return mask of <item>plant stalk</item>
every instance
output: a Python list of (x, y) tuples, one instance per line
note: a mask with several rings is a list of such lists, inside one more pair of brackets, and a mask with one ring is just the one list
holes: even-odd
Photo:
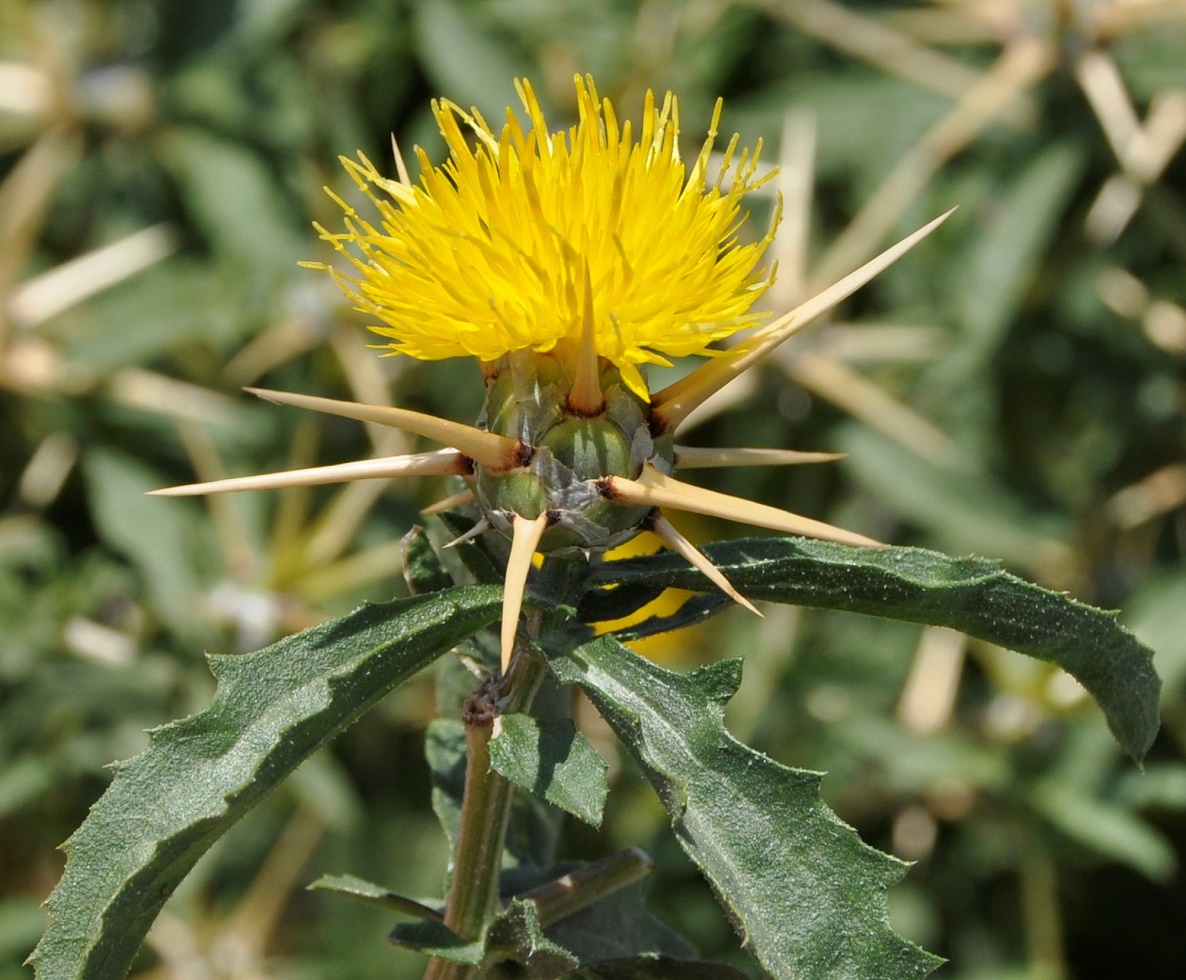
[[(527, 710), (547, 671), (532, 650), (521, 645), (508, 676), (510, 694), (501, 710), (497, 703), (498, 688), (493, 679), (468, 698), (463, 709), (467, 753), (466, 776), (444, 924), (467, 941), (480, 939), (497, 912), (502, 855), (513, 796), (513, 784), (491, 767), (489, 747), (500, 713)], [(434, 957), (425, 972), (425, 980), (471, 980), (482, 975), (485, 967), (454, 963)], [(537, 618), (529, 616), (529, 628), (533, 636), (538, 630)]]
[(630, 847), (616, 852), (573, 871), (556, 880), (523, 893), (519, 898), (535, 902), (540, 925), (545, 927), (574, 913), (647, 877), (654, 869), (654, 860), (638, 847)]

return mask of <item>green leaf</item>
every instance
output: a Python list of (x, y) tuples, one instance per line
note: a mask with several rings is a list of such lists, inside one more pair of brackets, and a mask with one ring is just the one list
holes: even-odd
[[(1001, 570), (997, 563), (979, 558), (954, 558), (917, 548), (865, 548), (797, 538), (748, 539), (706, 547), (704, 552), (741, 592), (749, 597), (867, 614), (889, 619), (946, 626), (1059, 666), (1079, 680), (1099, 703), (1118, 742), (1139, 762), (1157, 734), (1160, 681), (1152, 664), (1152, 652), (1116, 621), (1116, 614), (1083, 604), (1066, 595), (1046, 590)], [(627, 582), (642, 580), (671, 587), (703, 591), (710, 588), (701, 575), (675, 555), (666, 554), (605, 564), (599, 571), (601, 578)]]
[(541, 720), (524, 714), (510, 714), (501, 717), (499, 730), (490, 743), (490, 757), (493, 768), (520, 787), (563, 809), (589, 824), (599, 827), (608, 790), (606, 779), (607, 766), (590, 743), (578, 732), (570, 719)]
[(722, 593), (694, 595), (687, 598), (674, 613), (666, 616), (651, 616), (634, 625), (613, 631), (615, 636), (624, 641), (636, 640), (689, 627), (705, 621), (735, 605), (732, 599)]
[(455, 583), (443, 567), (430, 542), (426, 530), (420, 526), (414, 526), (401, 540), (403, 572), (406, 584), (412, 594), (423, 594), (441, 591), (450, 587)]
[(1127, 865), (1154, 881), (1165, 883), (1172, 879), (1177, 868), (1177, 861), (1172, 844), (1159, 832), (1121, 807), (1089, 793), (1080, 792), (1074, 787), (1048, 779), (1036, 786), (1028, 798), (1032, 806), (1064, 834), (1095, 852)]
[(51, 922), (33, 957), (39, 978), (122, 977), (162, 904), (209, 846), (318, 747), (353, 722), (386, 693), (500, 613), (500, 590), (477, 587), (361, 608), (347, 617), (309, 630), (252, 654), (210, 658), (218, 686), (211, 704), (198, 715), (158, 728), (147, 751), (115, 768), (114, 780), (80, 829), (63, 845), (69, 858), (64, 875), (48, 901)]
[(581, 599), (578, 609), (578, 617), (582, 622), (591, 623), (616, 620), (632, 615), (657, 598), (665, 591), (662, 587), (652, 587), (643, 583), (635, 583), (614, 588), (586, 593)]
[(195, 599), (204, 590), (195, 566), (206, 542), (193, 510), (174, 506), (165, 498), (148, 496), (147, 491), (160, 487), (163, 482), (159, 475), (130, 456), (100, 448), (85, 452), (82, 462), (95, 521), (103, 538), (126, 556), (139, 569), (154, 606), (181, 633), (193, 628)]
[(422, 919), (440, 921), (443, 915), (440, 911), (422, 902), (396, 893), (382, 886), (348, 874), (342, 875), (324, 875), (307, 886), (309, 890), (323, 891)]
[(941, 961), (894, 934), (889, 926), (885, 890), (902, 877), (907, 865), (866, 845), (819, 799), (820, 774), (787, 768), (735, 741), (722, 724), (723, 707), (740, 682), (740, 662), (728, 661), (685, 675), (667, 671), (633, 654), (611, 637), (604, 637), (569, 652), (552, 654), (549, 661), (559, 680), (581, 686), (645, 771), (669, 812), (679, 842), (709, 879), (744, 940), (766, 970), (775, 976), (904, 978), (925, 976)]
[(583, 966), (663, 955), (680, 958), (693, 957), (696, 951), (684, 937), (656, 917), (647, 906), (644, 894), (645, 882), (635, 882), (549, 925), (546, 930), (550, 937), (577, 956)]
[(429, 723), (425, 737), (425, 757), (430, 771), (432, 808), (446, 836), (450, 852), (454, 851), (459, 830), (466, 769), (466, 754), (463, 722), (456, 719), (438, 718)]
[(438, 920), (419, 920), (411, 923), (400, 923), (393, 928), (388, 937), (391, 943), (429, 956), (464, 965), (476, 966), (482, 962), (485, 956), (485, 947), (481, 941), (466, 941)]
[[(431, 722), (426, 733), (425, 756), (429, 765), (432, 783), (431, 799), (433, 809), (445, 833), (451, 853), (455, 848), (460, 822), (467, 764), (464, 725), (460, 720), (441, 718)], [(518, 796), (514, 802), (508, 827), (502, 859), (504, 869), (526, 866), (531, 867), (550, 861), (557, 833), (557, 819), (563, 815), (531, 796)]]
[(545, 935), (534, 903), (515, 899), (495, 919), (488, 932), (488, 945), (525, 966), (533, 980), (558, 980), (569, 975), (579, 964), (578, 958)]
[(398, 924), (388, 936), (392, 943), (424, 954), (462, 965), (475, 965), (488, 960), (514, 960), (523, 964), (533, 980), (556, 980), (569, 975), (578, 965), (578, 958), (545, 936), (535, 905), (531, 901), (514, 900), (494, 919), (486, 933), (485, 941), (463, 939), (440, 921), (428, 920)]
[(980, 215), (969, 261), (964, 262), (965, 274), (959, 278), (961, 306), (960, 319), (967, 333), (956, 359), (967, 369), (979, 370), (998, 343), (1005, 328), (1018, 313), (1026, 290), (1045, 267), (1043, 258), (1060, 228), (1067, 205), (1083, 169), (1083, 148), (1068, 142), (1054, 142), (1008, 182), (1008, 191)]
[(695, 949), (684, 937), (652, 914), (644, 899), (645, 879), (652, 871), (655, 862), (642, 849), (633, 846), (591, 862), (563, 862), (546, 866), (523, 866), (503, 874), (500, 893), (532, 902), (548, 937), (578, 958), (582, 968), (608, 961), (622, 962), (640, 957), (663, 956), (678, 958), (695, 956)]
[[(509, 542), (497, 535), (481, 535), (441, 551), (438, 557), (446, 571), (460, 584), (468, 584), (464, 576), (468, 574), (476, 584), (496, 584), (501, 586), (504, 580), (504, 571), (509, 551)], [(452, 541), (473, 529), (476, 520), (451, 512), (446, 512), (435, 517), (433, 523), (439, 524), (448, 536), (444, 541)], [(496, 558), (492, 553), (496, 550), (502, 551)]]

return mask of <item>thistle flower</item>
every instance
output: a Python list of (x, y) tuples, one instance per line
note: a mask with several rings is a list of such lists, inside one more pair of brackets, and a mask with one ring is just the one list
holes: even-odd
[[(767, 179), (758, 175), (758, 149), (738, 153), (736, 135), (728, 145), (717, 177), (710, 182), (707, 171), (722, 107), (718, 100), (708, 135), (690, 169), (679, 156), (677, 100), (669, 93), (659, 107), (649, 92), (637, 136), (597, 94), (591, 77), (576, 77), (578, 121), (568, 132), (551, 133), (530, 84), (517, 85), (530, 126), (526, 131), (511, 109), (497, 134), (479, 114), (443, 100), (432, 107), (450, 157), (437, 167), (417, 148), (421, 179), (414, 185), (394, 144), (398, 180), (385, 178), (365, 156), (342, 162), (377, 213), (377, 225), (335, 195), (345, 214), (345, 232), (318, 231), (353, 266), (353, 275), (319, 263), (306, 263), (330, 273), (359, 310), (380, 321), (370, 329), (388, 340), (388, 352), (428, 360), (467, 355), (478, 358), (487, 389), (485, 405), (476, 426), (388, 406), (366, 405), (291, 393), (247, 389), (271, 401), (399, 428), (445, 445), (443, 450), (169, 488), (159, 494), (189, 495), (401, 476), (454, 474), (470, 488), (447, 503), (476, 502), (483, 516), (470, 534), (494, 531), (510, 536), (501, 633), (503, 670), (509, 665), (528, 574), (536, 551), (601, 552), (648, 528), (740, 604), (758, 612), (662, 514), (664, 508), (722, 517), (776, 530), (863, 545), (877, 542), (822, 522), (684, 483), (671, 473), (695, 467), (817, 462), (834, 456), (785, 450), (693, 449), (674, 444), (676, 428), (707, 398), (900, 257), (947, 217), (940, 217), (818, 295), (723, 352), (709, 346), (761, 321), (750, 308), (771, 280), (757, 268), (776, 224), (755, 243), (741, 243), (742, 197)], [(656, 392), (648, 390), (643, 368), (695, 353), (712, 356), (685, 378)]]

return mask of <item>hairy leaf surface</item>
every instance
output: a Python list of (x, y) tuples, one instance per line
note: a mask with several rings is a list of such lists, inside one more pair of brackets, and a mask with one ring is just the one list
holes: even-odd
[(589, 824), (599, 827), (608, 790), (606, 779), (607, 766), (587, 739), (578, 732), (570, 718), (540, 720), (525, 714), (502, 715), (497, 733), (490, 743), (491, 764), (497, 771), (520, 787), (563, 809)]
[[(1117, 740), (1138, 762), (1148, 750), (1158, 730), (1160, 681), (1152, 663), (1152, 652), (1117, 622), (1115, 615), (1027, 582), (1002, 570), (995, 562), (977, 558), (954, 558), (918, 548), (865, 548), (797, 538), (769, 538), (710, 545), (703, 551), (746, 597), (868, 614), (890, 619), (946, 626), (1059, 666), (1079, 680), (1100, 705)], [(665, 554), (608, 563), (598, 571), (603, 581), (640, 582), (701, 591), (711, 588), (702, 576), (676, 555)]]
[(441, 594), (365, 606), (345, 618), (303, 632), (252, 654), (210, 658), (218, 686), (211, 704), (200, 714), (159, 728), (146, 752), (116, 767), (114, 780), (81, 827), (64, 846), (69, 859), (63, 877), (48, 901), (51, 922), (33, 957), (39, 978), (121, 978), (163, 903), (208, 847), (317, 748), (358, 718), (383, 695), (499, 614), (502, 591), (489, 587), (472, 587)]
[(609, 636), (548, 658), (560, 681), (581, 686), (645, 771), (664, 802), (680, 843), (709, 879), (747, 946), (770, 974), (781, 977), (907, 978), (925, 976), (941, 961), (894, 934), (888, 924), (885, 890), (902, 877), (907, 865), (868, 846), (819, 799), (820, 774), (787, 768), (735, 741), (722, 724), (723, 708), (741, 681), (739, 661), (726, 661), (686, 675), (666, 670), (640, 658)]

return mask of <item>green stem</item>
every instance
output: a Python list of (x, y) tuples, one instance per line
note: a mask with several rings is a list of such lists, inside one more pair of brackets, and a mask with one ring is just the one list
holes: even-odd
[[(459, 826), (444, 923), (458, 935), (471, 941), (481, 938), (497, 911), (502, 855), (513, 795), (513, 784), (491, 767), (489, 747), (498, 714), (495, 685), (485, 684), (465, 702), (464, 715), (467, 754), (466, 775)], [(531, 650), (521, 646), (507, 680), (511, 690), (504, 712), (527, 710), (547, 671)], [(469, 980), (480, 976), (485, 968), (431, 959), (424, 980)], [(528, 621), (533, 635), (539, 628), (534, 619)]]
[(654, 870), (654, 861), (640, 848), (630, 846), (582, 867), (556, 880), (523, 893), (519, 898), (534, 901), (541, 926), (546, 927), (648, 876)]
[(1023, 837), (1022, 858), (1020, 865), (1021, 903), (1024, 920), (1031, 977), (1035, 980), (1065, 980), (1067, 974), (1055, 868), (1047, 853), (1030, 832)]

